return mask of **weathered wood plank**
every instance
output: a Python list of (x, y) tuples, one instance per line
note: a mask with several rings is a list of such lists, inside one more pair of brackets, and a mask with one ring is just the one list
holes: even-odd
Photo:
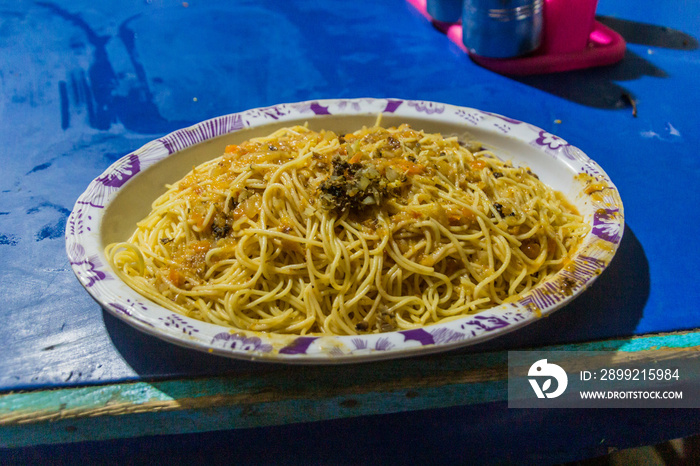
[[(105, 386), (90, 386), (0, 395), (0, 446), (8, 447), (107, 439), (174, 433), (185, 433), (277, 425), (377, 414), (499, 402), (507, 400), (508, 354), (504, 351), (491, 353), (456, 353), (348, 366), (278, 366), (276, 370), (261, 374), (242, 374), (198, 379), (127, 383)], [(581, 363), (588, 369), (624, 362), (693, 357), (700, 355), (700, 332), (681, 333), (539, 348), (554, 351), (605, 351), (612, 356), (589, 359)]]

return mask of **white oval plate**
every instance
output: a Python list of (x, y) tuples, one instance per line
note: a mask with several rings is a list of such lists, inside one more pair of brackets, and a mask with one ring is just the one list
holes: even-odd
[[(73, 270), (84, 287), (106, 310), (139, 330), (179, 345), (228, 357), (290, 363), (339, 363), (408, 356), (446, 350), (478, 343), (522, 327), (564, 306), (587, 288), (610, 263), (622, 238), (624, 226), (623, 206), (617, 190), (604, 171), (581, 151), (560, 138), (529, 124), (483, 111), (434, 102), (365, 98), (310, 101), (260, 108), (214, 118), (164, 136), (121, 158), (90, 184), (77, 201), (67, 223), (66, 248)], [(147, 215), (152, 201), (165, 190), (165, 185), (181, 178), (194, 166), (221, 155), (226, 145), (269, 134), (279, 127), (308, 123), (310, 129), (349, 132), (374, 124), (380, 113), (383, 126), (397, 126), (405, 121), (417, 129), (449, 135), (465, 135), (478, 140), (493, 150), (500, 158), (530, 167), (547, 184), (566, 195), (592, 227), (569, 266), (513, 303), (502, 305), (450, 322), (417, 329), (362, 336), (292, 336), (238, 330), (199, 321), (177, 314), (146, 299), (121, 281), (108, 264), (103, 251), (106, 244), (128, 238), (139, 220)]]

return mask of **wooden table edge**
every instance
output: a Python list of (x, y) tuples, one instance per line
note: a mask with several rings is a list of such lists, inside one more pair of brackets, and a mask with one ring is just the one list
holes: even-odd
[[(450, 353), (425, 357), (347, 366), (278, 366), (280, 370), (186, 379), (130, 382), (5, 393), (0, 395), (0, 448), (7, 448), (137, 437), (142, 436), (238, 429), (449, 407), (503, 402), (507, 401), (508, 351), (480, 353)], [(529, 349), (541, 351), (603, 351), (633, 358), (637, 361), (697, 357), (700, 353), (700, 329), (691, 331), (657, 334)]]

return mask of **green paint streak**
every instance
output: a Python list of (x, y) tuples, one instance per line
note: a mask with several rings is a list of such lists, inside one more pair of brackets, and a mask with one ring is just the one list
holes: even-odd
[(667, 348), (684, 348), (700, 346), (700, 333), (687, 333), (689, 334), (670, 335), (659, 337), (653, 337), (633, 339), (624, 344), (620, 349), (620, 351), (632, 352), (637, 351), (643, 351), (656, 349), (664, 347)]
[(543, 351), (620, 351), (629, 352), (644, 351), (662, 348), (684, 348), (700, 346), (700, 331), (691, 333), (664, 335), (615, 340), (610, 340), (564, 345), (559, 345), (536, 349)]

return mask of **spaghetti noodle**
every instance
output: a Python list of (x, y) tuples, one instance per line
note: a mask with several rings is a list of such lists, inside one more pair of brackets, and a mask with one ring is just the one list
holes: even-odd
[(224, 155), (194, 168), (153, 203), (152, 210), (126, 242), (110, 244), (105, 250), (109, 260), (127, 284), (156, 303), (190, 317), (238, 329), (295, 334), (324, 334), (347, 335), (415, 328), (461, 317), (515, 299), (563, 267), (589, 228), (563, 197), (541, 182), (529, 169), (502, 161), (476, 143), (424, 132), (403, 125), (385, 129), (377, 125), (340, 136), (330, 131), (315, 132), (302, 125), (278, 130), (269, 136), (226, 147)]

